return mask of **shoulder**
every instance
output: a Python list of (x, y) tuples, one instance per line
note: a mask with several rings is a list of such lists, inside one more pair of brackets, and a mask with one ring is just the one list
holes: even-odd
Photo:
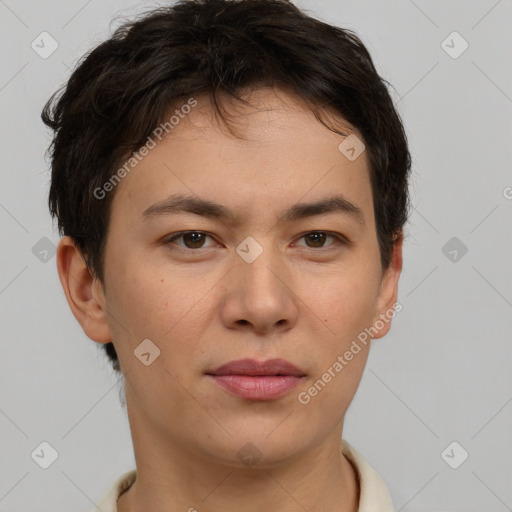
[(117, 512), (117, 501), (120, 495), (133, 484), (136, 478), (136, 470), (134, 469), (123, 474), (117, 478), (100, 500), (90, 512)]
[(359, 508), (358, 512), (395, 512), (395, 510), (387, 487), (384, 481), (377, 471), (369, 464), (357, 450), (346, 441), (342, 439), (342, 451), (352, 464), (356, 470), (359, 478), (360, 489)]

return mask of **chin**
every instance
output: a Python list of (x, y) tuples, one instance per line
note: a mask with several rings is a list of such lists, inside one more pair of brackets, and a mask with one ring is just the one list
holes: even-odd
[(222, 440), (214, 446), (210, 444), (207, 448), (208, 453), (215, 458), (218, 463), (232, 467), (258, 469), (269, 469), (281, 466), (299, 455), (309, 444), (306, 439), (301, 438), (296, 429), (292, 431), (288, 429), (278, 432), (275, 422), (270, 429), (262, 429), (254, 426), (236, 431), (226, 426), (232, 437), (224, 436)]

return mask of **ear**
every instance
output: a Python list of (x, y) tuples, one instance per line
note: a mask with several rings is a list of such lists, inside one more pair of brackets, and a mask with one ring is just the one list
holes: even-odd
[(402, 269), (402, 257), (403, 235), (402, 231), (393, 246), (390, 264), (383, 274), (381, 285), (377, 301), (376, 315), (374, 319), (372, 331), (375, 331), (373, 338), (380, 338), (384, 336), (389, 332), (391, 325), (391, 320), (395, 315), (394, 310), (401, 311), (401, 305), (395, 306), (397, 302), (399, 277)]
[(93, 277), (82, 256), (71, 237), (65, 236), (60, 239), (57, 249), (57, 267), (60, 280), (68, 303), (73, 314), (89, 338), (99, 343), (107, 343), (113, 340), (107, 321), (104, 290), (102, 284), (97, 278)]

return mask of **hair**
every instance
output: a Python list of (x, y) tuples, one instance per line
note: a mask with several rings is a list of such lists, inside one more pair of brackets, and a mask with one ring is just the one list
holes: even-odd
[[(170, 109), (184, 99), (208, 93), (215, 112), (227, 124), (228, 119), (221, 109), (221, 96), (228, 95), (242, 101), (242, 91), (268, 86), (287, 88), (305, 100), (319, 121), (330, 130), (341, 133), (321, 116), (322, 111), (349, 122), (363, 137), (369, 163), (377, 236), (383, 270), (389, 267), (393, 246), (402, 235), (409, 212), (408, 178), (411, 162), (405, 131), (387, 89), (388, 82), (379, 76), (367, 48), (353, 31), (332, 26), (309, 16), (286, 0), (182, 0), (174, 4), (154, 9), (120, 25), (109, 38), (81, 58), (68, 81), (50, 97), (41, 114), (43, 122), (53, 130), (53, 138), (47, 152), (51, 158), (51, 180), (48, 203), (52, 217), (58, 221), (59, 234), (71, 236), (92, 274), (104, 284), (103, 262), (113, 191), (99, 199), (94, 191), (111, 179), (114, 170), (133, 154), (165, 119)], [(115, 371), (121, 371), (113, 343), (102, 345)]]

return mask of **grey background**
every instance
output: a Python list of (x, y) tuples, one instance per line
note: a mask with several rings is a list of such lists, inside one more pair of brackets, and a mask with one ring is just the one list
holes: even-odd
[[(356, 31), (368, 47), (382, 76), (393, 84), (392, 93), (405, 123), (414, 160), (411, 193), (415, 207), (407, 232), (399, 299), (403, 306), (388, 336), (374, 343), (363, 381), (347, 416), (344, 435), (385, 478), (398, 511), (500, 512), (512, 509), (512, 339), (512, 187), (512, 65), (512, 1), (304, 0), (295, 3), (323, 20)], [(0, 511), (88, 511), (121, 473), (135, 467), (126, 413), (119, 401), (119, 384), (96, 345), (85, 336), (69, 310), (58, 280), (51, 242), (59, 242), (45, 205), (49, 178), (44, 154), (50, 138), (39, 117), (44, 102), (69, 76), (69, 70), (83, 53), (107, 37), (111, 19), (120, 13), (128, 17), (156, 3), (115, 0), (30, 1), (0, 0), (0, 109), (1, 113), (0, 266), (1, 363), (0, 378)], [(45, 471), (29, 455), (45, 440), (57, 450), (59, 458)], [(43, 30), (49, 32), (60, 47), (44, 60), (30, 46)], [(440, 45), (454, 30), (460, 33), (470, 47), (455, 60)], [(452, 465), (466, 449), (470, 457), (457, 469), (452, 469), (440, 455), (453, 440), (461, 446), (448, 451)], [(454, 245), (442, 250), (452, 237), (458, 237)], [(451, 38), (452, 52), (462, 46)]]

